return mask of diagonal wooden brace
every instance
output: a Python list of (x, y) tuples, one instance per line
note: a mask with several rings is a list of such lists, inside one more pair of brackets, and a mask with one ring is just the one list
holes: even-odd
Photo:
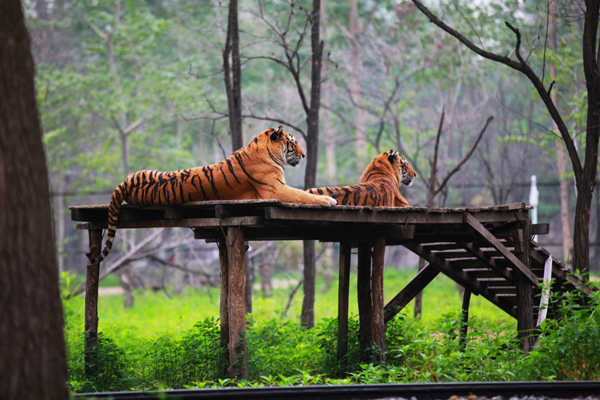
[(389, 321), (399, 312), (419, 293), (440, 273), (440, 270), (431, 264), (427, 264), (424, 268), (391, 300), (384, 306), (384, 320), (386, 324)]
[(503, 256), (518, 270), (534, 285), (538, 285), (538, 279), (532, 271), (507, 248), (487, 229), (472, 215), (469, 213), (465, 213), (464, 218), (464, 222), (468, 225), (478, 234), (483, 238)]

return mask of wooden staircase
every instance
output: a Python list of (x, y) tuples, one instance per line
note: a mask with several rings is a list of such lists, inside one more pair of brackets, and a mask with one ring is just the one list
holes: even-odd
[[(519, 292), (519, 279), (527, 279), (532, 287), (533, 320), (537, 321), (543, 283), (545, 263), (550, 256), (549, 252), (530, 239), (528, 248), (522, 249), (519, 243), (525, 243), (515, 229), (506, 229), (506, 226), (485, 226), (467, 213), (462, 227), (454, 226), (456, 240), (449, 240), (451, 235), (446, 234), (447, 240), (440, 241), (433, 235), (417, 232), (412, 240), (403, 242), (404, 246), (428, 261), (428, 265), (399, 293), (385, 307), (385, 322), (390, 320), (441, 272), (469, 290), (474, 294), (481, 295), (513, 317), (518, 318)], [(567, 292), (575, 291), (581, 294), (584, 299), (598, 289), (586, 284), (570, 272), (568, 268), (553, 257), (550, 290), (552, 300), (548, 308), (548, 317), (557, 317), (561, 297)], [(525, 254), (529, 262), (527, 267), (522, 260)]]

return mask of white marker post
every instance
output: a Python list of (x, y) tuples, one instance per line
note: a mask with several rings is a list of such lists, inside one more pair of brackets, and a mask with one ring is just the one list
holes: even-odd
[[(529, 204), (533, 207), (531, 211), (531, 223), (536, 224), (538, 220), (537, 215), (537, 209), (539, 202), (539, 193), (536, 182), (536, 175), (531, 175), (531, 182), (529, 198)], [(537, 241), (537, 235), (533, 235), (533, 241)]]

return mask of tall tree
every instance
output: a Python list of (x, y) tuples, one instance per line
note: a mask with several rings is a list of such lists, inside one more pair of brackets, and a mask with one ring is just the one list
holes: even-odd
[[(569, 220), (569, 206), (568, 202), (569, 194), (569, 188), (567, 176), (567, 161), (564, 149), (564, 143), (560, 140), (556, 140), (556, 156), (557, 160), (558, 176), (560, 183), (560, 201), (563, 257), (565, 261), (570, 260), (570, 250), (572, 245), (571, 232)], [(556, 54), (558, 50), (557, 41), (557, 0), (550, 0), (548, 14), (548, 37), (552, 51)], [(560, 110), (558, 104), (558, 88), (554, 88), (550, 95), (553, 103), (558, 110)], [(556, 69), (552, 59), (549, 63), (550, 80), (556, 80)], [(554, 122), (554, 129), (558, 137), (560, 137), (560, 131)]]
[(25, 26), (21, 1), (9, 0), (0, 3), (0, 95), (3, 99), (0, 103), (0, 229), (6, 233), (0, 245), (0, 272), (2, 276), (0, 283), (2, 314), (0, 321), (0, 352), (2, 359), (0, 366), (0, 392), (5, 399), (67, 399), (65, 346), (63, 334), (63, 317), (58, 288), (58, 271), (55, 247), (52, 234), (48, 176), (42, 140), (42, 132), (37, 108), (34, 83), (34, 65), (30, 47), (30, 38)]
[(577, 194), (574, 225), (574, 240), (573, 266), (585, 277), (589, 276), (590, 260), (589, 253), (591, 205), (597, 172), (598, 158), (598, 146), (600, 139), (600, 67), (597, 59), (598, 33), (598, 26), (600, 11), (600, 2), (593, 0), (586, 0), (583, 21), (582, 54), (583, 68), (587, 92), (586, 131), (584, 156), (582, 161), (574, 140), (558, 109), (550, 96), (554, 82), (547, 87), (544, 83), (528, 64), (521, 54), (521, 32), (515, 27), (506, 21), (507, 27), (513, 31), (516, 39), (515, 50), (516, 60), (511, 58), (488, 51), (478, 46), (462, 34), (443, 22), (418, 0), (412, 0), (415, 5), (436, 25), (459, 40), (463, 44), (480, 56), (505, 65), (520, 72), (527, 77), (540, 97), (557, 128), (566, 147), (574, 172), (577, 190)]
[(241, 69), (239, 47), (238, 5), (237, 0), (230, 0), (229, 5), (227, 31), (225, 46), (223, 53), (223, 63), (224, 75), (229, 112), (228, 117), (231, 134), (232, 150), (235, 151), (243, 146), (242, 118), (241, 75)]
[[(304, 187), (311, 188), (316, 186), (317, 161), (318, 157), (319, 117), (321, 89), (321, 73), (324, 44), (320, 37), (320, 20), (321, 0), (313, 0), (313, 5), (310, 17), (311, 27), (311, 49), (312, 53), (311, 64), (311, 80), (310, 103), (306, 118), (307, 124), (307, 160)], [(315, 241), (303, 241), (304, 251), (304, 295), (302, 307), (301, 322), (303, 326), (310, 328), (314, 326), (314, 301), (316, 268), (315, 267)]]
[(358, 19), (357, 0), (350, 0), (349, 26), (350, 30), (352, 75), (351, 80), (351, 91), (353, 100), (357, 105), (354, 109), (355, 142), (356, 162), (356, 168), (358, 176), (363, 172), (367, 151), (367, 143), (364, 123), (363, 110), (360, 105), (361, 103), (361, 90), (360, 83), (362, 60), (360, 50), (361, 49), (359, 40), (361, 32)]

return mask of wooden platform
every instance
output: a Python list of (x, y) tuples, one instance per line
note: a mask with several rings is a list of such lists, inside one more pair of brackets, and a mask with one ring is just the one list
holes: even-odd
[[(445, 208), (441, 209), (362, 207), (343, 206), (327, 207), (282, 203), (276, 200), (254, 201), (217, 201), (190, 203), (176, 207), (145, 207), (122, 206), (119, 216), (118, 228), (183, 227), (193, 228), (196, 238), (219, 242), (222, 278), (221, 314), (223, 342), (228, 344), (231, 364), (246, 353), (236, 351), (240, 333), (244, 331), (243, 296), (245, 285), (245, 242), (252, 240), (315, 240), (340, 243), (340, 291), (338, 355), (344, 357), (347, 326), (347, 306), (350, 254), (351, 248), (359, 248), (358, 287), (362, 342), (365, 347), (385, 346), (385, 324), (441, 272), (466, 288), (466, 293), (481, 295), (513, 317), (517, 318), (524, 350), (529, 348), (537, 314), (545, 263), (550, 254), (530, 239), (533, 234), (547, 234), (548, 225), (531, 225), (529, 218), (529, 207), (522, 203), (480, 208)], [(383, 306), (383, 252), (386, 245), (403, 245), (428, 261), (428, 265), (387, 305)], [(101, 229), (106, 227), (107, 205), (71, 207), (72, 220), (81, 222), (77, 227), (90, 230), (90, 254), (98, 254)], [(556, 295), (568, 290), (576, 290), (587, 296), (594, 290), (572, 276), (564, 266), (552, 260), (552, 289)], [(556, 303), (551, 303), (549, 316), (556, 315)], [(237, 374), (244, 376), (243, 367)]]

